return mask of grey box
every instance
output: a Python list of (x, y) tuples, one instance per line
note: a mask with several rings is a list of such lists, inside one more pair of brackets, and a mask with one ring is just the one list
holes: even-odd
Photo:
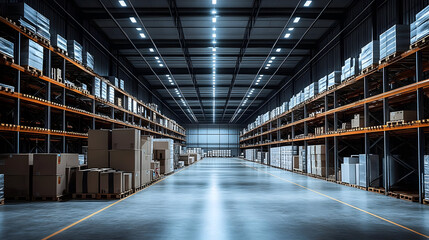
[(0, 38), (0, 52), (12, 58), (14, 58), (14, 44), (12, 42), (5, 39), (1, 37)]
[(390, 120), (393, 121), (409, 121), (416, 120), (417, 116), (416, 111), (412, 110), (404, 110), (400, 111), (390, 112)]
[(23, 39), (22, 41), (21, 50), (21, 65), (26, 66), (28, 66), (27, 65), (42, 71), (43, 69), (43, 47), (35, 42), (31, 40), (27, 39)]
[(54, 35), (53, 34), (52, 42), (51, 40), (53, 46), (55, 46), (66, 52), (67, 52), (67, 40), (58, 34)]
[(83, 59), (83, 64), (91, 69), (94, 69), (94, 63), (95, 65), (94, 57), (88, 52), (84, 52)]
[(360, 173), (358, 185), (359, 184), (361, 186), (366, 187), (366, 179), (367, 181), (366, 168), (366, 167), (368, 163), (369, 173), (369, 186), (374, 187), (379, 187), (380, 185), (380, 181), (378, 180), (379, 174), (379, 155), (369, 154), (368, 157), (364, 154), (360, 154), (359, 157), (359, 175)]
[(100, 97), (101, 91), (101, 80), (99, 78), (95, 77), (94, 79), (93, 90), (93, 95), (97, 97)]
[(83, 49), (82, 47), (77, 41), (73, 40), (69, 40), (67, 43), (67, 47), (69, 56), (74, 59), (81, 62), (83, 61), (82, 49)]

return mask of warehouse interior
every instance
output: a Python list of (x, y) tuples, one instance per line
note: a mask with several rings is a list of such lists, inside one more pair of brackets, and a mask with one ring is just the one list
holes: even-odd
[(0, 239), (369, 239), (429, 239), (429, 0), (297, 0), (279, 1), (257, 0), (0, 0)]

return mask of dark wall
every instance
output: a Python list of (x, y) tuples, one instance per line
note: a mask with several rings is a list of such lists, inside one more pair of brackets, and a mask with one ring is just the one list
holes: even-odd
[[(409, 24), (415, 20), (415, 14), (421, 10), (429, 4), (429, 0), (376, 0), (374, 4), (370, 6), (371, 0), (354, 1), (346, 12), (342, 22), (337, 22), (334, 28), (329, 31), (326, 35), (322, 37), (319, 45), (312, 49), (312, 56), (305, 60), (296, 68), (296, 72), (303, 70), (293, 79), (288, 79), (281, 83), (279, 88), (282, 87), (278, 94), (274, 95), (278, 90), (274, 90), (271, 99), (249, 117), (241, 120), (247, 124), (256, 120), (256, 117), (281, 105), (284, 101), (288, 101), (292, 95), (298, 92), (311, 83), (317, 81), (322, 77), (334, 71), (340, 71), (345, 59), (352, 57), (358, 57), (362, 47), (374, 39), (379, 39), (379, 35), (390, 27), (395, 24)], [(359, 14), (368, 6), (368, 8), (355, 23), (349, 27), (327, 47), (307, 66), (305, 66), (313, 56), (314, 56), (322, 49), (345, 27)]]

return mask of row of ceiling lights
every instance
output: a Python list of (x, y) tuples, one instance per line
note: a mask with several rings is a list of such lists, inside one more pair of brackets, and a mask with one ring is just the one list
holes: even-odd
[[(240, 107), (244, 107), (249, 99), (253, 93), (255, 89), (256, 88), (251, 88), (250, 92), (245, 94), (246, 97), (242, 103)], [(269, 59), (266, 63), (264, 68), (267, 70), (271, 67), (273, 63), (276, 58), (275, 56), (271, 56), (271, 57), (266, 58)], [(291, 34), (294, 29), (294, 27), (289, 27), (286, 32), (284, 36), (285, 39), (290, 38)], [(254, 84), (256, 86), (260, 84), (264, 75), (260, 74), (258, 78)], [(308, 7), (311, 5), (312, 1), (308, 0), (304, 3), (304, 7)], [(233, 117), (231, 121), (233, 121), (238, 114), (243, 110), (240, 108)], [(295, 17), (293, 21), (293, 23), (297, 23), (300, 21), (300, 17)], [(275, 51), (276, 53), (280, 53), (282, 49), (278, 47)]]
[[(216, 106), (215, 102), (216, 88), (216, 42), (217, 44), (216, 39), (217, 35), (216, 30), (217, 14), (216, 16), (217, 12), (215, 8), (214, 8), (211, 13), (212, 13), (212, 24), (213, 22), (212, 31), (212, 39), (213, 37), (212, 44), (212, 70), (213, 68), (212, 74), (213, 74), (212, 78), (213, 82), (213, 124), (215, 121)], [(216, 5), (217, 4), (217, 0), (212, 0), (212, 5)]]
[[(187, 111), (189, 112), (195, 121), (197, 121), (197, 120), (195, 116), (190, 110), (190, 106), (187, 106), (186, 102), (182, 97), (183, 94), (181, 94), (178, 88), (174, 88), (175, 92), (177, 96), (181, 101), (183, 105), (183, 106), (188, 107)], [(164, 67), (165, 64), (159, 56), (155, 56), (154, 58), (159, 67)], [(141, 27), (136, 27), (136, 29), (140, 37), (144, 39), (146, 38), (146, 35)], [(167, 78), (170, 85), (175, 85), (175, 82), (169, 74), (165, 74), (166, 78)], [(127, 7), (125, 0), (120, 0), (118, 1), (121, 7)], [(129, 17), (129, 19), (133, 24), (137, 23), (137, 21), (135, 17)], [(150, 53), (154, 53), (156, 49), (152, 48), (148, 48)]]

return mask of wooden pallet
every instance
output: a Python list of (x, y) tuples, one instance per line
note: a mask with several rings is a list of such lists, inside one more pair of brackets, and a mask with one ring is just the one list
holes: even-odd
[(349, 184), (350, 187), (356, 188), (362, 190), (366, 190), (366, 187), (364, 187), (357, 185), (353, 184)]
[(2, 53), (0, 53), (0, 58), (4, 60), (2, 61), (14, 63), (14, 58), (9, 56)]
[(32, 200), (33, 201), (63, 201), (64, 199), (62, 195), (60, 196), (48, 196), (34, 197), (33, 195)]
[(88, 194), (84, 193), (78, 194), (79, 193), (74, 193), (73, 195), (72, 193), (72, 198), (75, 199), (97, 199), (97, 194)]
[(428, 205), (429, 205), (429, 199), (423, 199), (423, 204)]
[(68, 56), (68, 52), (63, 50), (64, 49), (62, 49), (58, 47), (54, 47), (54, 50), (59, 53), (63, 55)]
[(376, 64), (371, 64), (371, 65), (365, 68), (361, 71), (361, 74), (368, 74), (377, 70), (378, 70), (378, 65)]
[(390, 121), (386, 122), (386, 126), (389, 127), (393, 127), (403, 125), (405, 124), (405, 121), (403, 120), (396, 120), (394, 121)]
[(4, 205), (5, 204), (5, 200), (6, 199), (2, 198), (0, 200), (0, 205)]
[(16, 196), (14, 197), (7, 197), (4, 199), (9, 200), (24, 201), (29, 201), (30, 199), (30, 197), (28, 196)]
[(382, 194), (386, 193), (385, 192), (385, 189), (384, 188), (380, 188), (370, 187), (369, 186), (368, 191), (377, 193)]
[(395, 198), (399, 198), (398, 199), (400, 198), (400, 193), (398, 192), (388, 192), (388, 196)]
[(132, 190), (129, 190), (122, 193), (112, 193), (114, 194), (108, 193), (101, 193), (97, 194), (97, 199), (121, 199), (130, 195), (131, 193), (132, 195)]
[(396, 52), (394, 53), (393, 53), (380, 60), (379, 61), (380, 66), (382, 64), (388, 63), (398, 59), (401, 57), (401, 52)]
[(427, 45), (428, 45), (429, 41), (429, 35), (426, 36), (421, 39), (410, 45), (410, 49), (419, 48), (421, 48)]
[(4, 92), (14, 93), (14, 89), (3, 86), (0, 85), (0, 91), (6, 91)]
[(28, 65), (25, 65), (23, 66), (26, 71), (36, 75), (43, 76), (42, 71), (33, 67)]
[(419, 196), (418, 194), (410, 193), (401, 193), (400, 195), (400, 199), (401, 199), (413, 202), (418, 202), (419, 200)]

